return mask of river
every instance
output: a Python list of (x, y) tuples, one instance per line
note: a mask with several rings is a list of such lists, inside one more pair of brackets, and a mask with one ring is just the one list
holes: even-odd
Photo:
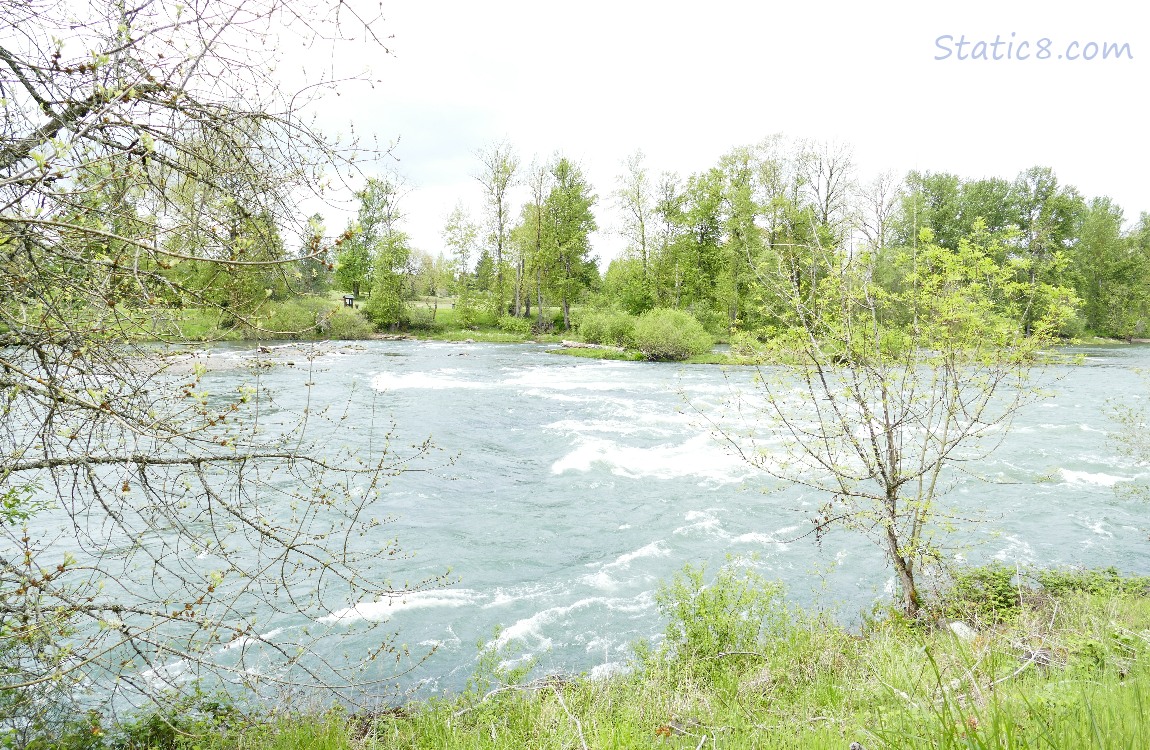
[[(716, 440), (699, 413), (715, 415), (732, 387), (754, 393), (748, 369), (588, 360), (549, 355), (543, 346), (394, 341), (349, 345), (306, 363), (273, 367), (260, 377), (277, 402), (266, 418), (298, 412), (311, 382), (310, 404), (348, 407), (346, 440), (366, 440), (369, 422), (378, 431), (394, 419), (398, 445), (430, 438), (454, 464), (398, 477), (383, 491), (380, 508), (396, 519), (386, 530), (416, 557), (380, 570), (397, 583), (451, 570), (452, 585), (382, 603), (347, 601), (347, 609), (322, 614), (313, 623), (276, 623), (280, 627), (346, 628), (360, 618), (385, 620), (415, 652), (437, 646), (436, 653), (403, 682), (421, 695), (458, 690), (476, 668), (477, 642), (494, 640), (506, 665), (535, 658), (538, 670), (607, 674), (624, 666), (636, 638), (658, 639), (662, 626), (652, 596), (659, 585), (689, 563), (706, 563), (712, 571), (731, 555), (742, 556), (763, 575), (786, 585), (788, 599), (801, 606), (826, 609), (851, 622), (875, 603), (891, 600), (894, 583), (880, 551), (861, 536), (845, 532), (794, 541), (809, 526), (805, 514), (823, 498), (785, 487), (755, 471)], [(1080, 349), (1084, 363), (1050, 371), (1051, 397), (1026, 408), (999, 449), (962, 478), (946, 500), (979, 522), (960, 528), (956, 555), (973, 560), (1049, 566), (1115, 566), (1126, 572), (1149, 574), (1147, 505), (1118, 496), (1116, 489), (1150, 473), (1117, 452), (1110, 438), (1117, 427), (1108, 414), (1108, 400), (1144, 405), (1150, 385), (1136, 370), (1150, 365), (1150, 346)], [(205, 376), (205, 387), (229, 391), (244, 374), (225, 367)], [(250, 349), (224, 346), (214, 350), (223, 359), (250, 357)]]

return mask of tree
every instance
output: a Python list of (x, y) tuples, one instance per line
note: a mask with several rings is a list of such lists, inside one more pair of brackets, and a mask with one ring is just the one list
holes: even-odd
[(588, 284), (588, 265), (594, 274), (594, 261), (590, 257), (589, 234), (598, 228), (591, 208), (597, 200), (579, 168), (564, 157), (559, 157), (551, 167), (552, 187), (545, 203), (547, 248), (550, 252), (550, 260), (555, 270), (552, 282), (559, 296), (563, 312), (565, 329), (570, 329), (570, 304)]
[[(391, 542), (350, 545), (348, 541), (379, 538), (374, 504), (383, 480), (431, 448), (420, 444), (403, 457), (381, 448), (340, 451), (336, 428), (324, 445), (260, 417), (265, 395), (250, 383), (228, 393), (197, 365), (176, 366), (147, 339), (177, 340), (181, 306), (219, 311), (223, 304), (173, 271), (180, 262), (229, 272), (293, 268), (299, 257), (251, 257), (237, 241), (256, 232), (298, 238), (310, 235), (300, 204), (310, 190), (356, 169), (343, 147), (306, 125), (307, 94), (283, 90), (273, 76), (274, 52), (300, 33), (316, 43), (342, 38), (361, 22), (344, 2), (316, 6), (269, 0), (134, 4), (95, 0), (86, 4), (0, 2), (5, 38), (0, 47), (0, 505), (0, 697), (4, 735), (21, 744), (49, 731), (52, 715), (101, 698), (121, 705), (196, 685), (164, 678), (178, 668), (190, 677), (269, 687), (299, 684), (345, 691), (373, 658), (402, 651), (388, 636), (360, 658), (325, 660), (324, 629), (300, 630), (273, 640), (260, 624), (293, 611), (314, 620), (359, 599), (395, 595), (377, 566), (397, 553)], [(326, 423), (318, 405), (303, 417), (310, 430)], [(304, 91), (326, 90), (323, 79)], [(374, 39), (370, 18), (361, 30)]]
[(628, 302), (625, 306), (632, 313), (640, 313), (652, 308), (654, 303), (651, 262), (651, 243), (655, 209), (655, 199), (650, 177), (644, 163), (645, 157), (642, 151), (637, 151), (624, 160), (624, 172), (617, 177), (616, 201), (623, 214), (623, 225), (620, 232), (627, 242), (628, 259), (636, 263), (619, 263), (617, 274), (625, 274), (627, 279), (623, 286), (627, 291)]
[[(893, 291), (881, 288), (873, 280), (874, 255), (867, 251), (852, 258), (847, 250), (815, 248), (830, 271), (821, 278), (813, 298), (783, 275), (777, 294), (790, 303), (795, 323), (760, 354), (790, 364), (789, 368), (759, 371), (761, 408), (737, 399), (737, 407), (754, 412), (748, 430), (785, 440), (786, 450), (740, 438), (740, 430), (722, 430), (723, 439), (750, 464), (783, 481), (815, 490), (825, 499), (810, 522), (816, 539), (838, 524), (864, 533), (882, 549), (896, 574), (904, 613), (915, 618), (920, 606), (919, 575), (924, 566), (940, 561), (944, 527), (956, 519), (941, 502), (967, 461), (987, 454), (1003, 439), (1015, 414), (1041, 395), (1031, 379), (1033, 366), (1075, 305), (1073, 295), (1063, 288), (1038, 289), (1019, 279), (1014, 266), (995, 263), (997, 239), (980, 225), (953, 250), (936, 245), (927, 230), (917, 245), (903, 250), (898, 265), (906, 270), (906, 282)], [(1017, 311), (1038, 295), (1062, 304), (1049, 306), (1024, 331)]]
[(362, 288), (373, 286), (373, 273), (378, 263), (377, 256), (385, 244), (393, 244), (393, 237), (403, 216), (399, 209), (399, 202), (402, 197), (401, 187), (402, 181), (395, 176), (368, 178), (366, 185), (355, 194), (360, 203), (356, 222), (348, 227), (347, 233), (349, 237), (338, 252), (335, 278), (340, 287), (358, 297)]
[[(541, 331), (544, 327), (543, 295), (544, 281), (550, 267), (544, 249), (545, 223), (545, 204), (551, 185), (551, 176), (546, 165), (534, 160), (528, 170), (527, 181), (531, 194), (531, 202), (524, 205), (522, 213), (520, 251), (525, 263), (525, 270), (533, 272), (537, 304), (537, 326)], [(527, 297), (525, 315), (530, 317), (530, 296)]]
[(405, 318), (407, 301), (412, 294), (408, 282), (412, 275), (411, 262), (412, 252), (407, 234), (400, 231), (391, 231), (378, 240), (373, 256), (372, 285), (371, 293), (364, 310), (377, 326), (395, 330)]
[(1081, 317), (1086, 330), (1102, 335), (1129, 338), (1144, 332), (1150, 305), (1150, 259), (1133, 237), (1122, 233), (1123, 211), (1108, 198), (1096, 198), (1090, 202), (1084, 214), (1072, 255), (1069, 274), (1082, 301)]
[[(508, 192), (515, 183), (515, 176), (520, 163), (509, 143), (495, 143), (479, 153), (483, 168), (477, 178), (484, 187), (487, 206), (490, 245), (494, 252), (492, 260), (495, 271), (493, 303), (497, 317), (505, 312), (505, 292), (504, 273), (505, 255), (510, 233), (511, 209)], [(516, 266), (516, 297), (513, 312), (518, 318), (523, 267), (521, 259)]]
[(472, 220), (463, 203), (458, 203), (447, 218), (442, 233), (444, 244), (452, 256), (453, 284), (457, 317), (461, 325), (468, 327), (474, 324), (476, 313), (473, 278), (471, 263), (476, 250), (480, 229)]
[(298, 261), (296, 271), (297, 279), (293, 286), (302, 292), (310, 294), (325, 294), (331, 286), (333, 261), (329, 245), (325, 240), (325, 227), (322, 215), (312, 214), (308, 221), (309, 234), (303, 238), (303, 242), (297, 254)]

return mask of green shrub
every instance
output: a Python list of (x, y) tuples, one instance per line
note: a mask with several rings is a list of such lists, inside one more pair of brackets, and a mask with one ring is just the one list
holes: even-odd
[(328, 320), (328, 329), (327, 336), (332, 339), (341, 340), (356, 340), (369, 338), (374, 330), (373, 324), (362, 314), (356, 310), (348, 308), (338, 308)]
[(253, 330), (249, 337), (254, 339), (267, 338), (310, 338), (316, 336), (321, 322), (329, 317), (335, 308), (333, 303), (321, 297), (302, 297), (273, 303), (264, 311), (255, 317), (260, 330)]
[(635, 325), (633, 336), (634, 347), (640, 350), (646, 360), (663, 361), (679, 361), (708, 352), (712, 346), (712, 340), (698, 320), (686, 312), (670, 309), (655, 309), (640, 316)]
[(1029, 575), (1048, 593), (1057, 597), (1078, 592), (1095, 595), (1126, 595), (1145, 596), (1150, 595), (1150, 576), (1123, 576), (1114, 566), (1102, 569), (1068, 570), (1041, 570), (1035, 571)]
[(411, 329), (436, 332), (444, 328), (441, 318), (441, 311), (424, 306), (409, 305), (406, 309), (404, 323)]
[(1010, 622), (1016, 619), (1021, 610), (1020, 588), (1015, 569), (996, 562), (990, 565), (969, 568), (954, 572), (951, 586), (942, 596), (942, 615), (951, 619), (971, 620), (984, 623), (995, 623)]
[(777, 634), (785, 623), (785, 616), (781, 601), (783, 590), (780, 584), (766, 581), (751, 569), (734, 564), (724, 566), (710, 585), (705, 583), (705, 566), (696, 568), (688, 564), (681, 573), (660, 587), (655, 598), (660, 613), (669, 620), (663, 647), (665, 655), (684, 670), (697, 674), (709, 673), (720, 666), (717, 661), (736, 652), (755, 652), (765, 637)]
[(526, 336), (531, 334), (532, 328), (532, 320), (525, 318), (519, 318), (507, 315), (499, 317), (498, 324), (499, 329), (506, 332), (520, 334)]
[(622, 312), (608, 311), (595, 311), (584, 314), (577, 326), (580, 336), (585, 342), (606, 345), (628, 347), (632, 346), (636, 319), (632, 316)]

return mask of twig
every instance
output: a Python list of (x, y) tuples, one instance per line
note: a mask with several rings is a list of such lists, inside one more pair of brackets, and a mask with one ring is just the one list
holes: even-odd
[(558, 687), (551, 685), (552, 689), (556, 696), (561, 706), (567, 714), (569, 718), (573, 721), (576, 727), (581, 746), (585, 750), (589, 750), (583, 734), (581, 723), (577, 717), (573, 715), (564, 702), (562, 695)]
[(453, 717), (458, 717), (477, 708), (490, 698), (500, 693), (511, 691), (522, 691), (528, 689), (518, 685), (506, 685), (492, 690), (486, 694), (478, 701), (474, 704), (459, 710), (453, 713)]
[(703, 746), (707, 739), (707, 735), (703, 734), (700, 739), (699, 743), (696, 747), (696, 750), (700, 750)]
[(906, 693), (876, 677), (876, 680), (882, 685), (895, 693), (912, 707), (917, 710), (921, 710), (921, 707), (913, 701), (911, 697)]
[(768, 657), (758, 652), (744, 651), (728, 651), (726, 652), (722, 652), (706, 657), (708, 659), (717, 659), (729, 656), (743, 655), (750, 656), (756, 656), (765, 661)]
[(1041, 653), (1041, 649), (1037, 649), (1032, 651), (1030, 656), (1021, 666), (1008, 676), (1001, 678), (992, 682), (988, 686), (988, 688), (992, 688), (997, 685), (1013, 678), (1017, 676), (1034, 663)]

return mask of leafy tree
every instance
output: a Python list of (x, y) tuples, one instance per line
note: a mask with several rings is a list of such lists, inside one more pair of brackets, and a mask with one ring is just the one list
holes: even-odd
[(372, 284), (371, 294), (365, 306), (366, 313), (378, 327), (395, 330), (405, 318), (405, 303), (409, 296), (408, 280), (411, 274), (410, 261), (412, 253), (407, 235), (396, 229), (387, 233), (378, 240), (373, 257)]
[[(511, 220), (511, 207), (508, 193), (514, 184), (519, 161), (509, 143), (495, 143), (479, 153), (483, 167), (477, 178), (483, 186), (486, 198), (490, 248), (492, 252), (492, 264), (494, 272), (493, 312), (498, 316), (504, 314), (506, 294), (504, 276), (505, 256), (509, 240)], [(515, 317), (519, 315), (519, 305), (523, 270), (522, 259), (518, 258), (515, 266), (516, 282), (516, 300), (513, 308)]]
[[(1017, 267), (1037, 293), (1047, 287), (1039, 282), (1049, 283), (1060, 276), (1065, 267), (1063, 262), (1077, 232), (1084, 206), (1082, 199), (1073, 188), (1059, 185), (1053, 170), (1045, 167), (1033, 167), (1019, 174), (1012, 186), (1011, 197), (1019, 231), (1014, 254), (1023, 261)], [(1031, 305), (1022, 311), (1024, 325), (1029, 326), (1032, 317), (1041, 317), (1046, 304), (1056, 304), (1036, 294)]]
[(654, 306), (654, 292), (652, 274), (652, 244), (655, 207), (654, 187), (644, 163), (645, 157), (642, 151), (637, 151), (624, 161), (624, 172), (617, 178), (616, 201), (623, 214), (623, 226), (620, 232), (627, 242), (625, 261), (619, 263), (615, 275), (624, 274), (627, 281), (619, 288), (625, 288), (627, 299), (623, 306), (633, 313), (641, 313)]
[(1150, 257), (1138, 244), (1134, 235), (1125, 235), (1122, 230), (1124, 212), (1108, 198), (1095, 198), (1089, 205), (1084, 215), (1072, 253), (1072, 261), (1068, 272), (1074, 283), (1076, 291), (1083, 301), (1081, 312), (1082, 322), (1087, 330), (1098, 334), (1128, 338), (1143, 332), (1150, 309)]
[[(810, 522), (816, 539), (838, 524), (864, 533), (883, 550), (897, 577), (903, 612), (915, 618), (920, 606), (919, 575), (923, 567), (940, 560), (945, 528), (956, 519), (941, 503), (963, 463), (993, 450), (1018, 410), (1041, 395), (1030, 379), (1034, 363), (1073, 310), (1075, 299), (1065, 287), (1035, 288), (1010, 265), (995, 263), (999, 240), (979, 225), (953, 249), (938, 246), (928, 229), (917, 244), (902, 251), (898, 264), (908, 270), (906, 283), (894, 291), (878, 287), (873, 278), (874, 255), (866, 251), (852, 258), (847, 250), (817, 248), (830, 272), (820, 278), (813, 298), (784, 274), (776, 293), (791, 304), (794, 324), (759, 353), (791, 363), (790, 369), (760, 371), (762, 407), (754, 410), (752, 431), (785, 436), (789, 449), (781, 455), (771, 446), (748, 443), (735, 430), (723, 436), (745, 460), (772, 476), (816, 491), (826, 498)], [(1025, 331), (1018, 313), (1037, 294), (1060, 303), (1046, 305)]]
[(442, 234), (444, 243), (452, 258), (456, 315), (461, 325), (468, 327), (474, 324), (477, 311), (474, 277), (471, 266), (473, 257), (477, 250), (480, 227), (473, 222), (465, 207), (460, 202), (452, 211), (447, 218)]
[(337, 255), (335, 278), (340, 288), (358, 297), (364, 287), (373, 288), (373, 273), (377, 265), (377, 255), (385, 244), (390, 244), (403, 216), (398, 205), (402, 196), (400, 180), (392, 175), (380, 178), (369, 178), (365, 186), (355, 194), (360, 203), (356, 222), (347, 228), (348, 239), (342, 243)]
[(595, 263), (590, 254), (589, 235), (598, 227), (591, 209), (597, 199), (578, 166), (561, 156), (551, 167), (552, 186), (544, 205), (546, 263), (551, 269), (550, 280), (562, 307), (565, 328), (570, 328), (570, 305), (589, 284), (591, 275), (597, 276)]
[(334, 279), (339, 289), (349, 292), (356, 297), (361, 296), (364, 286), (371, 282), (372, 259), (371, 253), (364, 239), (358, 232), (354, 224), (347, 227), (346, 234), (350, 237), (341, 246), (337, 253)]

